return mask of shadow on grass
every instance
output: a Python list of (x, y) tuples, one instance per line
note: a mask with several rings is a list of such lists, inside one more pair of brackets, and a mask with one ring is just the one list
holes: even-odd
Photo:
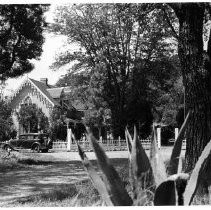
[[(29, 167), (6, 171), (7, 172), (0, 172), (0, 202), (4, 203), (7, 202), (13, 202), (21, 199), (24, 205), (27, 203), (36, 203), (34, 199), (38, 200), (45, 203), (44, 200), (55, 200), (59, 201), (72, 198), (77, 195), (79, 196), (80, 200), (80, 205), (82, 206), (86, 205), (88, 197), (92, 196), (89, 192), (92, 192), (93, 195), (92, 200), (97, 202), (100, 198), (96, 199), (99, 195), (91, 184), (87, 185), (87, 181), (90, 183), (89, 179), (81, 161), (56, 161), (34, 160), (29, 158), (20, 160), (21, 164)], [(128, 174), (128, 159), (124, 158), (122, 159), (116, 158), (118, 159), (112, 159), (110, 160), (119, 173), (123, 181), (127, 184)], [(96, 160), (91, 160), (92, 164), (93, 164), (97, 171), (99, 171)], [(86, 198), (86, 195), (90, 195)], [(68, 204), (64, 204), (65, 207)], [(77, 184), (75, 188), (76, 182)]]
[(94, 188), (89, 180), (85, 180), (87, 181), (79, 182), (74, 184), (64, 185), (57, 186), (56, 188), (43, 193), (39, 193), (35, 195), (22, 198), (16, 200), (16, 201), (9, 204), (5, 205), (5, 207), (26, 206), (35, 207), (45, 206), (49, 207), (62, 206), (91, 206), (96, 203), (98, 202), (102, 203), (101, 199), (98, 193)]

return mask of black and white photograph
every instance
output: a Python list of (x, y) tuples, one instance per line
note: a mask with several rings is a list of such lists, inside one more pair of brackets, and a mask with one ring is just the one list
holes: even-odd
[(133, 2), (119, 1), (102, 2), (92, 1), (42, 1), (7, 1), (0, 2), (0, 208), (62, 207), (167, 206), (210, 206), (211, 200), (211, 1), (162, 1), (137, 1)]

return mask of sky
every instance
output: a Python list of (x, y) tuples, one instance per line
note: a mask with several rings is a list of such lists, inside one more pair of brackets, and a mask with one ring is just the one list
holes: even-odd
[[(62, 50), (65, 40), (66, 40), (64, 36), (56, 36), (52, 34), (47, 34), (46, 32), (45, 37), (45, 41), (43, 45), (43, 52), (40, 58), (40, 60), (33, 60), (32, 64), (33, 63), (35, 67), (31, 72), (20, 77), (13, 79), (8, 79), (6, 82), (7, 84), (4, 95), (11, 95), (21, 84), (27, 77), (32, 78), (36, 80), (40, 80), (40, 78), (48, 78), (48, 82), (53, 85), (54, 84), (58, 81), (59, 77), (65, 74), (66, 70), (65, 69), (61, 69), (56, 71), (54, 71), (48, 67), (53, 63), (56, 53), (57, 53)], [(56, 5), (52, 4), (54, 5), (51, 5), (50, 9), (46, 14), (46, 21), (48, 22), (52, 22), (53, 20), (53, 12), (55, 8)]]

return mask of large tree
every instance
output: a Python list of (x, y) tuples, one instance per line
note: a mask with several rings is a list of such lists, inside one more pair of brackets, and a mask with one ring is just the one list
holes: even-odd
[(28, 72), (29, 72), (33, 69), (33, 65), (30, 60), (39, 58), (41, 54), (42, 50), (42, 45), (44, 41), (43, 34), (43, 29), (46, 24), (43, 15), (47, 7), (43, 5), (28, 4), (20, 5), (22, 4), (16, 5), (6, 5), (0, 5), (0, 80), (5, 80), (8, 78), (16, 77)]
[(128, 95), (140, 88), (143, 90), (138, 93), (142, 94), (142, 102), (138, 101), (140, 109), (146, 107), (150, 107), (150, 104), (145, 97), (144, 99), (147, 82), (142, 83), (137, 83), (136, 76), (143, 74), (142, 79), (146, 75), (144, 71), (147, 67), (150, 61), (153, 61), (160, 57), (170, 56), (171, 52), (168, 50), (170, 43), (165, 42), (164, 37), (169, 36), (168, 28), (164, 27), (165, 23), (162, 21), (161, 14), (163, 12), (155, 8), (154, 5), (144, 4), (100, 4), (88, 5), (77, 5), (60, 7), (57, 11), (57, 16), (56, 23), (53, 28), (53, 31), (68, 36), (68, 43), (78, 44), (79, 48), (73, 52), (70, 50), (60, 55), (54, 64), (54, 68), (57, 68), (76, 60), (76, 62), (72, 69), (73, 71), (88, 70), (91, 74), (99, 67), (103, 70), (105, 79), (104, 86), (105, 93), (104, 98), (110, 108), (112, 117), (112, 123), (114, 136), (124, 135), (124, 130), (127, 123), (127, 103), (134, 104), (136, 96), (128, 98)]
[(83, 106), (84, 110), (83, 122), (87, 125), (94, 129), (94, 128), (98, 129), (99, 136), (101, 136), (102, 127), (109, 127), (110, 111), (106, 102), (104, 99), (104, 93), (103, 88), (105, 80), (104, 77), (104, 73), (101, 68), (94, 70), (92, 76), (87, 72), (77, 73), (77, 74), (70, 72), (63, 76), (57, 81), (56, 85), (64, 87), (64, 86), (68, 86), (71, 90), (66, 96), (66, 100), (69, 106), (74, 106), (79, 104)]
[(49, 130), (50, 138), (53, 140), (57, 140), (57, 139), (61, 140), (65, 140), (67, 135), (67, 126), (65, 120), (65, 111), (60, 108), (62, 107), (59, 107), (55, 106), (52, 111), (50, 115), (50, 120), (49, 118), (50, 126)]
[(41, 131), (46, 133), (48, 131), (49, 127), (48, 119), (45, 115), (40, 108), (39, 108), (34, 104), (30, 104), (28, 105), (22, 105), (22, 106), (17, 114), (19, 122), (23, 127), (26, 132), (26, 133), (35, 132), (39, 132)]
[(10, 138), (16, 136), (15, 127), (14, 129), (13, 124), (11, 116), (12, 109), (11, 108), (5, 101), (1, 100), (0, 101), (0, 141), (4, 141), (9, 139)]
[(207, 50), (204, 49), (205, 25), (210, 17), (211, 8), (209, 3), (175, 3), (169, 5), (174, 11), (179, 21), (179, 34), (175, 33), (175, 36), (178, 40), (178, 53), (180, 60), (184, 86), (185, 86), (186, 112), (190, 111), (190, 118), (186, 133), (187, 146), (186, 151), (186, 170), (188, 171), (192, 170), (203, 149), (211, 138), (211, 65), (210, 61), (211, 51), (211, 37), (209, 33), (207, 34), (208, 42)]

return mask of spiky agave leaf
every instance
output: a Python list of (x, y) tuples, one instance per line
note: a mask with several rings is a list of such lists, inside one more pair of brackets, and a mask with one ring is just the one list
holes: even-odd
[(113, 206), (113, 204), (110, 198), (110, 196), (105, 185), (105, 184), (101, 178), (98, 174), (94, 167), (88, 159), (85, 153), (80, 146), (76, 140), (76, 142), (78, 147), (78, 151), (81, 158), (83, 164), (94, 186), (98, 191), (106, 205), (109, 206)]
[(183, 167), (183, 159), (180, 155), (178, 165), (177, 174), (180, 173), (182, 173)]
[(131, 156), (132, 146), (132, 138), (127, 128), (125, 130), (125, 136), (128, 150), (129, 154), (129, 156)]
[[(137, 133), (136, 127), (134, 127), (134, 134), (132, 142), (131, 156), (130, 161), (130, 181), (132, 186), (133, 192), (133, 198), (136, 203), (140, 204), (142, 198), (145, 193), (145, 190), (150, 190), (153, 184), (153, 176), (151, 167), (149, 159), (138, 138)], [(128, 133), (130, 136), (129, 132)]]
[(131, 163), (133, 171), (133, 174), (137, 177), (141, 176), (142, 174), (150, 170), (151, 167), (149, 159), (138, 138), (137, 134), (136, 127), (134, 127), (134, 137), (132, 142), (131, 159)]
[(192, 201), (198, 187), (201, 179), (203, 175), (203, 170), (208, 159), (211, 158), (211, 140), (206, 146), (203, 151), (198, 160), (191, 174), (190, 179), (188, 182), (187, 186), (184, 193), (184, 205), (190, 205)]
[(166, 181), (161, 183), (157, 188), (155, 192), (154, 199), (154, 205), (157, 206), (165, 206), (169, 205), (173, 206), (176, 205), (176, 185), (174, 181), (172, 180), (168, 180)]
[(182, 126), (179, 132), (177, 139), (175, 141), (171, 156), (168, 168), (168, 171), (169, 175), (172, 175), (177, 173), (178, 171), (179, 160), (181, 152), (183, 140), (185, 131), (188, 124), (189, 116), (190, 116), (190, 112), (189, 111)]
[(155, 185), (157, 186), (161, 183), (165, 181), (167, 178), (166, 168), (162, 157), (158, 148), (157, 141), (157, 137), (155, 127), (153, 123), (153, 128), (152, 135), (150, 151), (150, 160), (152, 168), (152, 169), (154, 176)]
[(101, 146), (98, 143), (91, 132), (89, 128), (87, 128), (87, 132), (88, 132), (87, 136), (92, 145), (93, 148), (97, 158), (98, 163), (102, 171), (105, 176), (107, 181), (107, 185), (106, 186), (108, 191), (110, 195), (110, 198), (112, 202), (115, 206), (129, 206), (133, 204), (133, 202), (131, 198), (124, 187), (123, 183), (120, 178), (117, 172), (114, 168), (110, 163), (109, 160)]
[(152, 129), (151, 143), (150, 150), (150, 160), (154, 157), (158, 150), (157, 140), (157, 136), (155, 126), (155, 125), (153, 122)]
[(131, 136), (126, 126), (125, 132), (125, 136), (128, 150), (129, 156), (129, 180), (132, 188), (133, 198), (134, 200), (134, 197), (137, 197), (137, 192), (135, 195), (137, 185), (136, 184), (132, 168), (131, 160), (132, 146), (133, 141)]
[(184, 200), (183, 193), (184, 193), (188, 178), (189, 178), (189, 175), (184, 173), (179, 173), (181, 174), (176, 174), (171, 176), (165, 181), (160, 184), (157, 188), (155, 192), (154, 199), (154, 205), (157, 206), (161, 206), (172, 205), (170, 206), (178, 205), (182, 205), (184, 204)]

